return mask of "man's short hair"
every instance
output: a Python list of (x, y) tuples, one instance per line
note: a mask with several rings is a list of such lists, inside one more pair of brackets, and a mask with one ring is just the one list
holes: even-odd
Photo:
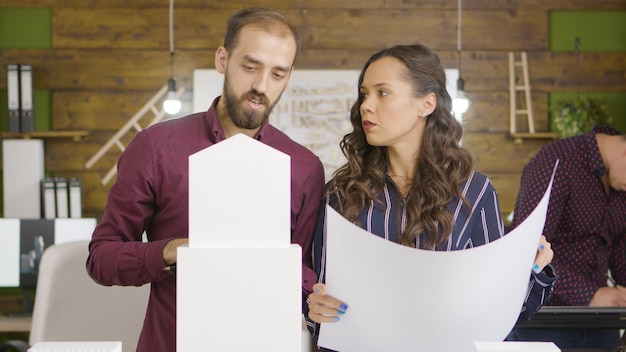
[(254, 26), (273, 34), (277, 34), (283, 36), (291, 35), (295, 41), (296, 47), (296, 52), (294, 58), (294, 64), (301, 46), (301, 39), (296, 28), (289, 18), (279, 11), (264, 7), (251, 7), (239, 10), (230, 17), (227, 23), (227, 29), (224, 41), (224, 46), (227, 51), (232, 51), (237, 47), (239, 39), (239, 35), (242, 28), (246, 26)]

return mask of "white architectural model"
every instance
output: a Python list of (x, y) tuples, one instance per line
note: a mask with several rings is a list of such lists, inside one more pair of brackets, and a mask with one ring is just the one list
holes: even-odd
[(178, 352), (199, 351), (248, 351), (287, 352), (300, 351), (302, 347), (301, 282), (301, 247), (290, 244), (290, 160), (289, 156), (240, 133), (189, 157), (189, 246), (178, 248), (177, 275), (177, 348)]

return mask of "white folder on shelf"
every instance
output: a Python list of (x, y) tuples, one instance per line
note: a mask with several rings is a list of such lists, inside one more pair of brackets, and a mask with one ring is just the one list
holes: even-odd
[(35, 129), (34, 124), (34, 113), (33, 92), (32, 65), (19, 65), (20, 79), (20, 132), (34, 132)]
[(42, 197), (42, 206), (43, 212), (42, 217), (46, 219), (54, 219), (56, 216), (56, 206), (55, 183), (54, 179), (50, 178), (44, 178), (41, 185), (42, 189), (41, 193)]
[(20, 106), (19, 73), (19, 65), (12, 64), (7, 66), (7, 84), (8, 108), (9, 132), (14, 133), (20, 132)]
[(80, 179), (76, 178), (71, 178), (68, 185), (69, 187), (69, 218), (82, 218), (82, 183)]
[(68, 195), (68, 184), (66, 179), (61, 177), (57, 177), (59, 178), (55, 178), (56, 204), (56, 218), (69, 218)]

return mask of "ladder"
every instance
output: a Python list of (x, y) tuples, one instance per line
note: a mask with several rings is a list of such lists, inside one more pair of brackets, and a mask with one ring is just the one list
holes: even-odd
[[(509, 52), (509, 84), (510, 106), (510, 133), (512, 136), (518, 133), (517, 128), (517, 115), (526, 115), (527, 117), (529, 133), (534, 135), (535, 131), (530, 87), (527, 54), (525, 52), (521, 52), (521, 61), (516, 61), (515, 52)], [(524, 92), (525, 98), (525, 107), (518, 109), (517, 104), (517, 92)], [(520, 66), (522, 75), (521, 80), (521, 84), (517, 84), (517, 76)]]
[[(107, 142), (89, 159), (85, 165), (86, 169), (89, 169), (111, 149), (116, 145), (120, 151), (124, 151), (125, 147), (121, 141), (123, 137), (128, 135), (128, 134), (132, 127), (137, 133), (144, 129), (138, 122), (150, 111), (155, 115), (146, 127), (146, 128), (161, 121), (166, 114), (164, 110), (157, 109), (156, 104), (168, 93), (168, 85), (166, 84), (121, 128), (118, 131), (111, 139)], [(103, 186), (109, 183), (117, 171), (115, 163), (101, 180)], [(181, 88), (176, 91), (176, 97), (179, 98), (183, 93), (185, 89)]]

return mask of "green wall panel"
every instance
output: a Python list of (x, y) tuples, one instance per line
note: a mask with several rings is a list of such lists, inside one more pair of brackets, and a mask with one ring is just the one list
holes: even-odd
[(574, 43), (577, 36), (580, 40), (579, 47), (580, 51), (595, 51), (626, 52), (626, 11), (550, 11), (549, 38), (550, 51), (574, 51), (575, 47)]
[[(617, 129), (622, 133), (626, 133), (626, 92), (591, 92), (586, 93), (589, 97), (594, 98), (607, 105), (610, 114), (613, 120), (613, 127)], [(576, 96), (578, 92), (551, 92), (549, 95), (549, 105), (551, 108), (553, 104), (563, 98)]]
[[(550, 51), (575, 51), (575, 37), (580, 39), (579, 51), (587, 52), (626, 52), (626, 11), (551, 11), (549, 29)], [(613, 127), (626, 134), (626, 92), (587, 92), (589, 96), (597, 99), (606, 104), (613, 119)], [(549, 98), (550, 106), (563, 97), (576, 95), (578, 92), (551, 92)]]
[(35, 89), (34, 95), (35, 117), (35, 131), (46, 131), (51, 130), (51, 92), (48, 90), (43, 90)]
[(41, 49), (52, 48), (52, 10), (49, 8), (0, 8), (0, 49)]

